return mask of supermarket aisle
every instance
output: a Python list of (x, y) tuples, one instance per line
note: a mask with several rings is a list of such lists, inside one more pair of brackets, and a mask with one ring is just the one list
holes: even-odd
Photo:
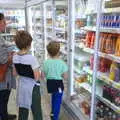
[[(47, 91), (45, 87), (45, 84), (44, 83), (40, 83), (43, 85), (41, 85), (42, 87), (41, 91), (42, 95), (41, 93), (42, 98), (42, 102), (43, 116), (44, 120), (50, 120), (50, 119), (49, 115), (51, 110), (50, 111), (50, 106), (49, 102), (50, 98), (47, 93)], [(9, 104), (8, 105), (8, 109), (9, 113), (13, 114), (17, 114), (18, 112), (18, 108), (14, 105), (16, 105), (16, 91), (14, 90), (12, 90), (10, 97)], [(73, 120), (69, 118), (67, 114), (66, 116), (64, 109), (61, 110), (60, 120)], [(29, 120), (32, 120), (32, 116), (33, 115), (29, 114)]]

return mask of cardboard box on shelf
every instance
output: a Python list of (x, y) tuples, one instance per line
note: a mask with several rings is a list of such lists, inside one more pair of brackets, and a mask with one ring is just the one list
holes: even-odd
[(113, 0), (111, 1), (106, 1), (105, 4), (105, 8), (111, 8), (120, 7), (120, 0)]

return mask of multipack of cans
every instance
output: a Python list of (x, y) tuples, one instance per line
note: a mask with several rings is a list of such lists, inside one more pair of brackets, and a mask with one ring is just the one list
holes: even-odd
[(120, 28), (120, 14), (106, 14), (102, 16), (101, 19), (101, 27), (105, 27), (114, 28)]

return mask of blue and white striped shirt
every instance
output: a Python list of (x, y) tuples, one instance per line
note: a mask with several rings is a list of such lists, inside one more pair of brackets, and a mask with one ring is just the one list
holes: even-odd
[[(0, 82), (0, 90), (2, 90), (7, 89), (16, 88), (16, 84), (15, 79), (13, 76), (12, 71), (12, 64), (11, 67), (10, 65), (6, 74), (6, 80), (4, 82)], [(8, 46), (4, 38), (4, 36), (3, 38), (0, 34), (0, 64), (2, 64), (7, 63), (9, 50), (8, 47)]]

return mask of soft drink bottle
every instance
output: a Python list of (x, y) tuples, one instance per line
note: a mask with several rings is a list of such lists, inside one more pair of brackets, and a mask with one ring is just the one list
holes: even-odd
[(120, 56), (120, 35), (117, 39), (116, 45), (115, 54), (116, 56)]
[(92, 32), (88, 32), (86, 36), (86, 47), (89, 47), (90, 49), (92, 35)]
[(90, 49), (91, 47), (93, 50), (94, 46), (95, 38), (95, 33), (93, 32), (91, 39)]
[(105, 53), (111, 54), (113, 50), (112, 38), (111, 40), (112, 36), (112, 34), (109, 34), (106, 40), (105, 49)]

